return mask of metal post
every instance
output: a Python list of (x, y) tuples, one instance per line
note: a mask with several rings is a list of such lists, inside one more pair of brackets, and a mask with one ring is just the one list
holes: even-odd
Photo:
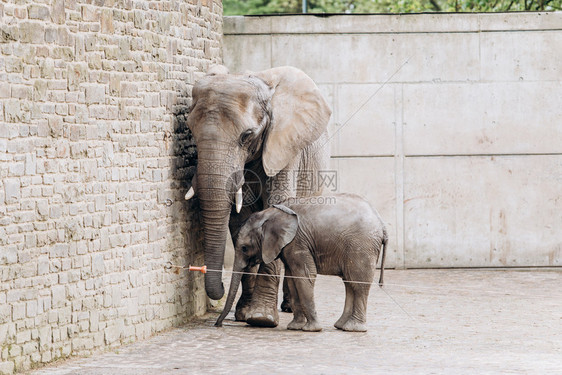
[(302, 0), (302, 13), (307, 13), (307, 0)]

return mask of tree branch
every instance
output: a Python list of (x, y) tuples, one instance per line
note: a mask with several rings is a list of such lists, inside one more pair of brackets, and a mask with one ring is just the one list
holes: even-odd
[(514, 4), (515, 0), (512, 0), (508, 7), (504, 10), (504, 11), (508, 12), (506, 11), (510, 11), (509, 10), (513, 4)]
[(431, 5), (433, 6), (434, 10), (439, 11), (437, 12), (441, 11), (441, 7), (439, 5), (436, 1), (437, 0), (430, 0)]

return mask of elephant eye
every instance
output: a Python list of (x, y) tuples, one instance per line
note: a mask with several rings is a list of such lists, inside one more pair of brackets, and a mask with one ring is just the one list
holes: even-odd
[(241, 250), (243, 253), (247, 253), (248, 249), (246, 246), (242, 246), (241, 249)]
[(247, 145), (247, 144), (251, 139), (254, 133), (251, 129), (243, 132), (240, 136), (239, 142), (241, 146)]

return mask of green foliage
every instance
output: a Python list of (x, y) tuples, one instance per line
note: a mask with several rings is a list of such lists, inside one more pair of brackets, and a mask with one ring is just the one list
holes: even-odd
[(223, 0), (224, 15), (245, 15), (266, 14), (301, 13), (301, 0)]
[[(308, 13), (405, 13), (428, 12), (495, 12), (518, 11), (547, 11), (562, 10), (562, 0), (308, 0)], [(302, 13), (302, 0), (223, 0), (224, 10), (224, 15), (240, 15)]]

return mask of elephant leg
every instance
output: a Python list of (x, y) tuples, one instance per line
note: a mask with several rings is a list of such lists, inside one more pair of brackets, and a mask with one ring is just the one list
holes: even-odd
[[(285, 278), (287, 282), (287, 287), (289, 291), (291, 298), (291, 306), (293, 306), (293, 320), (288, 324), (287, 329), (292, 330), (301, 330), (306, 323), (306, 318), (303, 312), (298, 296), (294, 282), (295, 281), (291, 279)], [(290, 275), (290, 273), (286, 270), (286, 275)]]
[[(251, 297), (253, 293), (255, 285), (255, 275), (243, 274), (241, 280), (242, 288), (242, 292), (235, 309), (235, 321), (246, 321), (247, 316), (251, 301)], [(229, 222), (229, 230), (232, 237), (233, 243), (235, 243), (239, 230), (244, 222), (252, 213), (251, 207), (244, 206), (239, 214), (231, 214)], [(251, 274), (257, 273), (258, 266), (252, 266), (244, 271)]]
[(353, 294), (353, 304), (352, 313), (348, 320), (343, 324), (341, 329), (345, 331), (362, 332), (367, 331), (366, 319), (366, 315), (367, 303), (369, 293), (370, 285), (368, 284), (353, 284), (353, 282), (350, 286)]
[(349, 283), (344, 282), (346, 294), (345, 301), (344, 309), (342, 315), (333, 326), (339, 329), (343, 329), (344, 322), (347, 322), (351, 315), (352, 315), (354, 299), (354, 294), (351, 287)]
[[(255, 275), (244, 274), (242, 277), (242, 293), (237, 303), (235, 310), (235, 320), (240, 321), (246, 321), (247, 316), (249, 311), (252, 295), (254, 291), (256, 279)], [(259, 267), (255, 266), (247, 269), (246, 271), (249, 273), (255, 273)]]
[(302, 330), (305, 331), (317, 332), (322, 330), (317, 318), (315, 307), (314, 298), (314, 279), (310, 280), (302, 279), (293, 279), (295, 286), (296, 291), (303, 313), (307, 319), (307, 323), (302, 327)]
[(250, 304), (246, 317), (246, 322), (252, 326), (275, 327), (279, 324), (279, 315), (277, 310), (278, 296), (278, 290), (280, 279), (279, 275), (282, 268), (282, 264), (281, 260), (277, 260), (268, 264), (261, 264), (255, 281), (255, 285)]
[[(294, 159), (291, 164), (266, 183), (266, 191), (264, 195), (264, 208), (269, 207), (275, 204), (279, 204), (288, 198), (297, 196), (297, 187), (298, 183), (295, 179), (298, 175), (297, 171), (302, 167), (302, 154), (301, 157)], [(281, 312), (292, 312), (290, 290), (287, 283), (286, 278), (283, 281), (283, 299), (281, 305)], [(282, 262), (280, 267), (283, 267)]]
[[(283, 300), (281, 304), (281, 311), (284, 312), (289, 312), (287, 313), (293, 312), (292, 306), (293, 300), (291, 297), (291, 290), (289, 287), (289, 282), (287, 278), (285, 277), (283, 281)], [(286, 273), (287, 275), (287, 270)]]

